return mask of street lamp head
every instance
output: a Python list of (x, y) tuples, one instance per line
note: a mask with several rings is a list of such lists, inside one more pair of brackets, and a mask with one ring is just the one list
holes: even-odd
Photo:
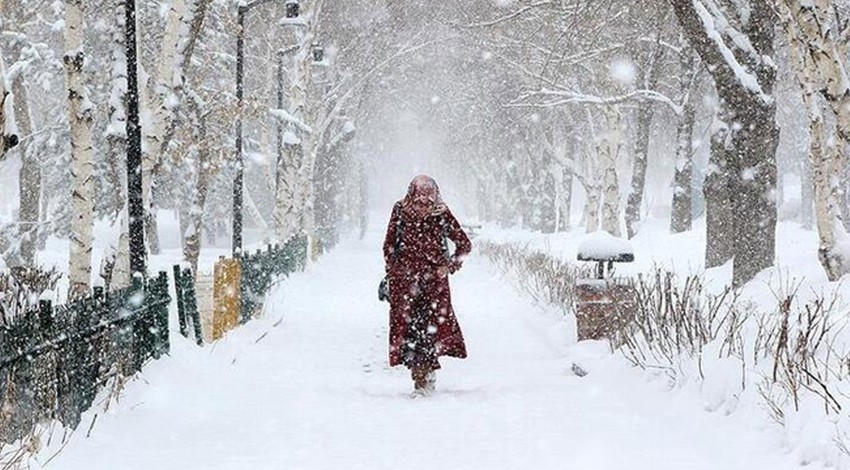
[(285, 4), (286, 13), (285, 14), (286, 18), (295, 18), (299, 17), (300, 9), (300, 2), (297, 0), (288, 0)]
[(322, 62), (324, 58), (324, 48), (317, 42), (313, 42), (311, 46), (312, 48), (313, 62)]

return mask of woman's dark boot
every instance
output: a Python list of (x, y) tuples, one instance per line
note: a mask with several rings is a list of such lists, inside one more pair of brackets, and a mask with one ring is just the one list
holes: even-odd
[(424, 396), (427, 392), (427, 386), (428, 382), (427, 379), (429, 370), (422, 367), (416, 366), (411, 369), (411, 377), (414, 382), (414, 387), (413, 396)]

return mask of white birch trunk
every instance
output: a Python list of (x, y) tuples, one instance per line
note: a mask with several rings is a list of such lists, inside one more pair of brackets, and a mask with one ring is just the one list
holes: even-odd
[(617, 238), (621, 235), (619, 213), (620, 192), (617, 171), (617, 161), (622, 138), (621, 119), (619, 111), (613, 107), (606, 108), (607, 131), (600, 147), (600, 162), (602, 173), (602, 213), (601, 228)]
[(72, 199), (73, 213), (71, 224), (71, 238), (69, 264), (70, 297), (86, 295), (90, 291), (93, 212), (93, 192), (92, 136), (91, 132), (92, 118), (92, 104), (87, 100), (83, 73), (84, 57), (82, 49), (83, 29), (83, 21), (82, 0), (67, 0), (65, 7), (65, 50), (64, 63), (66, 72), (68, 95), (68, 117), (70, 126), (71, 146)]
[(587, 196), (585, 207), (584, 216), (586, 224), (586, 233), (591, 233), (596, 232), (599, 228), (599, 219), (600, 205), (601, 187), (598, 185), (585, 185)]
[(156, 223), (156, 213), (152, 198), (152, 190), (157, 173), (156, 168), (160, 165), (167, 126), (173, 117), (174, 100), (176, 96), (175, 88), (180, 82), (181, 75), (179, 71), (182, 60), (178, 56), (178, 51), (182, 42), (181, 33), (185, 34), (189, 27), (185, 26), (187, 10), (186, 0), (173, 0), (169, 10), (158, 58), (156, 74), (152, 79), (152, 92), (149, 96), (148, 108), (151, 119), (151, 124), (144, 134), (143, 157), (143, 200), (147, 221), (147, 237), (151, 251), (154, 255), (159, 251), (157, 230), (154, 228)]
[(111, 89), (109, 99), (109, 123), (106, 129), (107, 158), (107, 178), (110, 184), (111, 210), (120, 215), (126, 203), (126, 162), (127, 146), (126, 125), (127, 65), (126, 61), (125, 26), (125, 0), (111, 0), (111, 13), (114, 19), (111, 48), (112, 64), (110, 72)]
[[(842, 63), (842, 48), (836, 43), (836, 35), (832, 28), (835, 15), (833, 4), (828, 0), (816, 0), (809, 2), (786, 0), (783, 11), (786, 15), (785, 26), (791, 44), (793, 64), (802, 89), (803, 100), (808, 112), (810, 123), (810, 140), (809, 157), (812, 167), (814, 187), (815, 214), (820, 243), (818, 257), (830, 280), (835, 281), (850, 270), (850, 253), (846, 253), (848, 237), (842, 221), (841, 206), (843, 191), (841, 179), (847, 158), (847, 146), (850, 142), (850, 84)], [(830, 149), (826, 145), (825, 125), (816, 94), (821, 91), (835, 118), (836, 142)]]
[(310, 240), (314, 238), (315, 226), (313, 179), (318, 150), (319, 137), (313, 134), (318, 131), (316, 124), (318, 119), (312, 94), (312, 70), (313, 66), (312, 45), (315, 39), (319, 16), (322, 6), (322, 0), (304, 5), (305, 10), (302, 14), (308, 24), (307, 29), (298, 29), (297, 34), (298, 50), (294, 56), (290, 69), (289, 112), (299, 123), (308, 125), (312, 132), (293, 122), (288, 123), (285, 133), (284, 169), (282, 169), (282, 180), (277, 189), (275, 209), (275, 217), (276, 236), (282, 241), (302, 230), (306, 232)]
[(130, 258), (129, 247), (129, 226), (126, 207), (122, 211), (120, 218), (120, 232), (110, 284), (108, 287), (111, 290), (124, 288), (130, 286), (131, 275), (129, 259)]
[(7, 131), (7, 124), (6, 105), (8, 93), (6, 82), (5, 67), (1, 56), (0, 58), (0, 161), (2, 161), (6, 153), (16, 142), (16, 138), (12, 138)]

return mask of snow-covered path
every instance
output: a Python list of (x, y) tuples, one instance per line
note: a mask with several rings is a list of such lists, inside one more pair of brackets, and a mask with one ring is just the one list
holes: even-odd
[[(275, 289), (268, 302), (265, 317), (235, 331), (219, 343), (199, 349), (183, 340), (175, 341), (172, 356), (147, 366), (142, 380), (130, 383), (120, 403), (99, 416), (89, 438), (83, 437), (94, 414), (90, 412), (77, 433), (46, 469), (396, 469), (713, 469), (798, 469), (797, 461), (780, 447), (771, 429), (759, 430), (735, 416), (706, 412), (696, 398), (665, 390), (660, 382), (630, 368), (599, 344), (574, 344), (573, 325), (558, 315), (533, 306), (496, 275), (486, 260), (473, 257), (452, 280), (455, 305), (471, 356), (466, 360), (444, 360), (435, 395), (422, 399), (410, 399), (411, 382), (405, 370), (386, 366), (386, 304), (377, 302), (375, 290), (382, 268), (376, 235), (365, 241), (348, 241), (304, 272), (293, 276)], [(591, 373), (582, 379), (569, 372), (572, 361), (581, 362)]]

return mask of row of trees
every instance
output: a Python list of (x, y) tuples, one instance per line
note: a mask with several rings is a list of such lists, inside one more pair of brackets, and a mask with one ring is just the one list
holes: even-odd
[[(196, 267), (202, 243), (228, 233), (236, 169), (234, 141), (241, 138), (246, 154), (244, 208), (247, 226), (282, 240), (302, 230), (327, 244), (335, 241), (339, 221), (349, 212), (366, 208), (349, 204), (339, 196), (344, 190), (358, 194), (363, 174), (345, 149), (352, 139), (363, 90), (383, 71), (424, 46), (415, 38), (402, 38), (385, 19), (346, 5), (315, 0), (296, 2), (277, 1), (173, 0), (162, 5), (140, 1), (137, 7), (138, 62), (143, 140), (143, 176), (147, 250), (154, 255), (160, 252), (157, 211), (172, 210), (179, 214), (183, 258)], [(92, 275), (92, 229), (96, 220), (112, 220), (116, 226), (111, 252), (101, 273), (114, 287), (129, 283), (126, 189), (127, 58), (125, 52), (125, 0), (111, 0), (105, 8), (77, 0), (55, 3), (42, 0), (0, 2), (3, 33), (0, 46), (6, 69), (0, 84), (10, 87), (13, 113), (14, 120), (0, 114), (5, 145), (5, 122), (11, 122), (22, 142), (0, 162), (20, 161), (17, 221), (0, 226), (0, 253), (8, 266), (37, 264), (36, 252), (49, 236), (71, 239), (69, 274), (72, 295), (89, 291)], [(244, 99), (239, 107), (235, 83), (237, 31), (244, 30)], [(380, 32), (387, 31), (394, 42), (383, 41)]]
[[(704, 210), (706, 221), (706, 267), (713, 267), (734, 259), (734, 283), (740, 285), (774, 262), (778, 198), (782, 197), (777, 167), (799, 174), (803, 191), (800, 215), (804, 224), (813, 204), (820, 241), (819, 258), (832, 281), (850, 270), (846, 228), (847, 141), (850, 110), (846, 63), (850, 12), (843, 1), (756, 0), (742, 1), (711, 0), (619, 1), (604, 2), (527, 0), (499, 9), (477, 6), (459, 7), (452, 25), (481, 56), (478, 62), (499, 69), (497, 80), (490, 78), (475, 99), (501, 124), (488, 123), (473, 131), (472, 143), (460, 142), (479, 191), (482, 217), (546, 231), (566, 229), (574, 180), (586, 194), (582, 221), (587, 231), (603, 230), (631, 238), (639, 232), (647, 195), (647, 168), (653, 164), (669, 185), (670, 231), (690, 230), (696, 210)], [(777, 110), (784, 106), (783, 116), (808, 113), (808, 153), (792, 141), (801, 134), (790, 122), (781, 136)], [(469, 112), (455, 110), (459, 122), (483, 121)], [(800, 92), (779, 91), (779, 79)]]
[[(814, 217), (821, 240), (820, 258), (831, 280), (850, 270), (845, 250), (847, 141), (850, 130), (846, 61), (848, 38), (846, 1), (756, 0), (640, 0), (519, 0), (495, 5), (489, 0), (432, 4), (378, 0), (368, 4), (301, 0), (299, 17), (288, 17), (286, 1), (172, 0), (161, 7), (145, 2), (139, 5), (138, 23), (145, 187), (149, 250), (158, 253), (157, 210), (175, 210), (179, 215), (184, 258), (196, 265), (202, 240), (228, 235), (236, 167), (234, 143), (241, 135), (245, 159), (245, 225), (284, 238), (300, 229), (331, 243), (342, 219), (366, 216), (367, 182), (375, 187), (384, 171), (412, 171), (392, 153), (428, 154), (460, 192), (474, 197), (481, 218), (547, 231), (569, 230), (573, 194), (584, 194), (581, 223), (588, 232), (600, 229), (631, 238), (640, 232), (647, 207), (670, 206), (670, 231), (690, 231), (695, 217), (705, 212), (707, 267), (734, 259), (734, 280), (739, 285), (773, 262), (777, 205), (783, 196), (783, 175), (795, 173), (802, 183), (801, 221)], [(123, 0), (112, 0), (104, 11), (78, 1), (21, 0), (0, 3), (3, 32), (0, 41), (7, 86), (14, 119), (0, 114), (5, 151), (17, 133), (21, 143), (1, 158), (20, 162), (18, 218), (0, 229), (0, 252), (9, 264), (34, 264), (36, 248), (50, 235), (72, 239), (72, 285), (84, 292), (91, 276), (92, 220), (107, 218), (126, 228), (124, 157), (126, 150), (125, 72)], [(237, 30), (245, 28), (244, 96), (240, 107), (235, 82)], [(111, 277), (116, 284), (127, 282), (126, 255), (117, 253)], [(127, 247), (124, 227), (112, 243), (119, 252)], [(251, 5), (240, 26), (237, 11)]]

